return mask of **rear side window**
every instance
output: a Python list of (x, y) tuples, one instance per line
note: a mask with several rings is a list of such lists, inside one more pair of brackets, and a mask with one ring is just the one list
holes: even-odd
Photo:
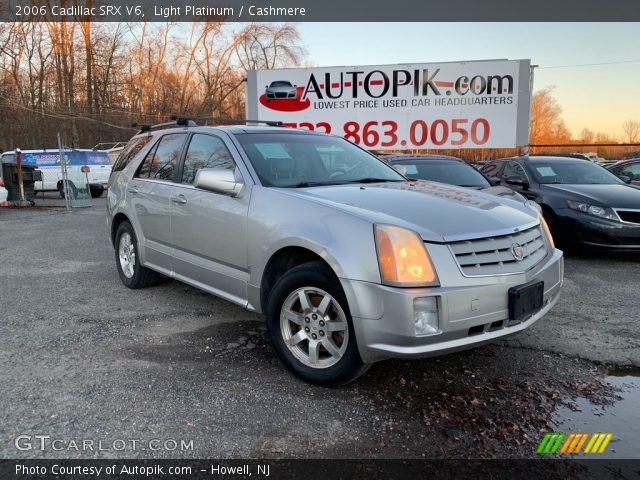
[(193, 184), (196, 172), (200, 169), (205, 168), (234, 169), (235, 164), (229, 152), (221, 139), (212, 135), (200, 134), (194, 134), (190, 142), (185, 159), (181, 182), (184, 184)]
[(504, 162), (489, 162), (483, 166), (480, 171), (486, 176), (490, 178), (501, 178), (501, 171), (504, 166)]
[(146, 156), (138, 175), (139, 178), (147, 178), (157, 180), (173, 181), (174, 173), (177, 166), (186, 136), (186, 134), (179, 134), (170, 134), (162, 136), (158, 143), (152, 148)]
[(112, 171), (119, 171), (123, 170), (144, 147), (151, 141), (152, 137), (150, 136), (146, 136), (131, 140), (115, 161), (113, 166)]

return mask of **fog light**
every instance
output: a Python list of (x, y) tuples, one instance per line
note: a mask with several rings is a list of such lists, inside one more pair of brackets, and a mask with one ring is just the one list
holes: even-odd
[(442, 333), (439, 327), (439, 317), (437, 297), (423, 297), (414, 299), (414, 313), (415, 335), (418, 336), (424, 336)]

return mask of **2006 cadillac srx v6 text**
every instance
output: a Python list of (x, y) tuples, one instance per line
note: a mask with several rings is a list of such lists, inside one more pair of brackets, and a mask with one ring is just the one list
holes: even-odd
[(131, 289), (152, 285), (162, 273), (266, 316), (269, 336), (282, 362), (299, 377), (316, 384), (342, 384), (357, 378), (371, 363), (387, 358), (420, 358), (472, 347), (522, 331), (542, 317), (557, 301), (562, 286), (563, 261), (536, 206), (444, 184), (409, 180), (375, 157), (340, 137), (271, 126), (200, 127), (182, 118), (174, 125), (148, 128), (133, 137), (114, 165), (108, 193), (108, 216), (117, 267), (122, 282)]

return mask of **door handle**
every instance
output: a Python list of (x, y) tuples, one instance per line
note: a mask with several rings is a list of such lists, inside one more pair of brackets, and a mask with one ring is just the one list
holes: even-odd
[(135, 185), (128, 189), (128, 192), (135, 194), (139, 193), (139, 191), (138, 186)]
[(181, 194), (175, 197), (172, 197), (172, 202), (180, 204), (186, 204), (187, 202), (187, 200), (185, 196)]

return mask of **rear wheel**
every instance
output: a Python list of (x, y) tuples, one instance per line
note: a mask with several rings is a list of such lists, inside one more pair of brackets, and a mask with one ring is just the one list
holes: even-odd
[(336, 385), (349, 383), (365, 372), (368, 366), (363, 363), (358, 352), (354, 330), (346, 298), (337, 278), (327, 266), (320, 262), (312, 262), (294, 268), (280, 278), (269, 294), (267, 310), (267, 325), (270, 338), (282, 362), (298, 377), (308, 382), (320, 385)]
[(115, 239), (115, 257), (119, 275), (123, 284), (129, 288), (134, 289), (144, 288), (155, 284), (158, 282), (160, 275), (154, 271), (142, 266), (140, 263), (136, 236), (130, 223), (127, 220), (118, 226)]
[(100, 185), (101, 186), (90, 188), (90, 194), (92, 198), (98, 198), (102, 196), (104, 192), (104, 187)]

